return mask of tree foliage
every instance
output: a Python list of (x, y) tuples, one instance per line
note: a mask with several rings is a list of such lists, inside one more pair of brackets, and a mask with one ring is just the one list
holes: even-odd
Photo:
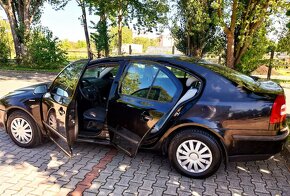
[[(279, 52), (287, 52), (285, 53), (290, 54), (290, 23), (289, 21), (286, 25), (287, 28), (285, 29), (284, 34), (280, 39), (278, 43), (277, 50)], [(290, 10), (287, 10), (286, 15), (287, 15), (289, 19), (290, 17)]]
[(158, 40), (156, 39), (152, 39), (145, 37), (136, 37), (133, 39), (133, 43), (135, 44), (139, 44), (143, 46), (143, 52), (146, 52), (149, 46), (158, 46)]
[(234, 69), (241, 61), (242, 56), (246, 53), (253, 41), (254, 36), (256, 32), (260, 29), (262, 24), (269, 18), (269, 16), (287, 7), (287, 0), (262, 0), (258, 1), (240, 0), (218, 0), (213, 2), (211, 6), (216, 9), (217, 17), (219, 23), (223, 30), (226, 35), (227, 44), (227, 48), (226, 52), (227, 56), (226, 65)]
[(269, 47), (271, 43), (266, 36), (267, 33), (266, 26), (264, 25), (254, 34), (252, 42), (248, 49), (242, 57), (240, 63), (236, 65), (236, 69), (244, 73), (249, 74), (253, 71), (259, 66), (263, 64), (267, 64), (268, 63), (268, 59), (264, 59), (263, 57), (268, 51)]
[(96, 24), (94, 24), (94, 28), (96, 31), (95, 33), (91, 33), (91, 39), (94, 41), (96, 49), (98, 53), (98, 57), (100, 58), (101, 56), (101, 52), (103, 52), (105, 57), (109, 55), (109, 42), (110, 38), (108, 33), (108, 29), (107, 22), (106, 20), (101, 20)]
[(52, 32), (46, 28), (40, 27), (36, 27), (31, 33), (31, 40), (30, 38), (28, 45), (27, 43), (28, 49), (28, 56), (26, 60), (27, 61), (26, 63), (31, 65), (32, 66), (36, 66), (40, 68), (57, 68), (61, 66), (62, 66), (68, 62), (67, 60), (66, 53), (63, 49), (61, 49), (59, 40), (55, 37), (54, 37)]
[(6, 63), (8, 60), (10, 56), (12, 51), (10, 43), (11, 43), (11, 37), (9, 33), (9, 25), (7, 25), (6, 21), (5, 21), (0, 18), (0, 62)]
[(167, 24), (167, 15), (166, 15), (169, 10), (166, 0), (113, 0), (112, 3), (117, 6), (114, 9), (117, 17), (115, 21), (117, 24), (117, 29), (118, 29), (117, 33), (118, 37), (117, 38), (118, 53), (119, 55), (123, 52), (121, 51), (122, 45), (122, 37), (123, 33), (122, 32), (124, 23), (127, 27), (129, 22), (133, 23), (133, 29), (140, 31), (153, 31), (153, 29), (158, 29), (158, 25), (162, 25)]
[(93, 58), (93, 56), (91, 48), (90, 38), (88, 30), (88, 26), (87, 17), (86, 6), (87, 8), (88, 4), (86, 0), (76, 0), (77, 3), (80, 8), (81, 8), (82, 14), (80, 18), (82, 24), (84, 29), (84, 31), (86, 42), (88, 58), (91, 59)]
[(89, 0), (90, 4), (90, 6), (94, 8), (94, 10), (95, 14), (99, 16), (99, 20), (97, 24), (96, 23), (91, 21), (93, 25), (92, 29), (95, 29), (95, 32), (91, 34), (91, 38), (94, 42), (96, 49), (98, 53), (98, 57), (101, 57), (101, 53), (103, 52), (104, 56), (109, 56), (109, 51), (110, 47), (109, 46), (109, 42), (110, 38), (108, 30), (108, 20), (112, 14), (114, 8), (110, 1), (106, 0)]
[(46, 1), (51, 4), (57, 8), (61, 8), (66, 5), (68, 0), (0, 0), (0, 5), (4, 10), (8, 18), (10, 24), (11, 30), (13, 37), (15, 51), (17, 59), (21, 61), (27, 54), (27, 45), (30, 35), (31, 27), (33, 23), (37, 23), (39, 21), (42, 11), (43, 5)]
[[(132, 30), (128, 27), (127, 26), (122, 28), (122, 43), (127, 44), (132, 43), (133, 41), (133, 34)], [(118, 28), (116, 27), (111, 27), (110, 31), (109, 35), (110, 34), (111, 39), (110, 44), (110, 46), (113, 50), (113, 48), (117, 48), (118, 46)]]
[(211, 48), (207, 46), (214, 41), (217, 37), (218, 28), (215, 23), (214, 10), (211, 5), (215, 0), (198, 0), (194, 1), (186, 0), (179, 0), (177, 7), (178, 11), (176, 15), (176, 19), (173, 26), (171, 30), (176, 43), (176, 47), (181, 51), (185, 53), (190, 56), (201, 58), (203, 54), (211, 50)]

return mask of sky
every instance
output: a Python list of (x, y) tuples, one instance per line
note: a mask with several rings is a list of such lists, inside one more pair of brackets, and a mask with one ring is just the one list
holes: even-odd
[[(79, 18), (81, 15), (81, 10), (80, 8), (75, 1), (69, 1), (65, 8), (62, 10), (55, 11), (50, 5), (46, 3), (44, 6), (43, 14), (42, 14), (40, 22), (42, 26), (48, 27), (53, 33), (56, 36), (60, 39), (68, 39), (72, 41), (83, 40), (85, 40), (84, 32), (83, 27)], [(98, 21), (98, 20), (97, 16), (88, 16), (88, 21)], [(0, 8), (0, 16), (3, 18), (7, 19), (7, 17), (4, 11)]]
[[(43, 13), (41, 17), (41, 22), (40, 20), (41, 25), (49, 28), (53, 33), (57, 37), (62, 40), (67, 39), (71, 41), (85, 40), (84, 31), (83, 27), (79, 18), (81, 15), (81, 9), (74, 0), (73, 1), (69, 1), (67, 5), (61, 10), (55, 11), (52, 6), (47, 3), (44, 4)], [(90, 27), (90, 21), (97, 23), (98, 17), (94, 15), (89, 15), (87, 11), (88, 23)], [(7, 19), (7, 17), (4, 11), (0, 6), (0, 17)], [(145, 34), (151, 38), (155, 38), (157, 33)], [(169, 32), (167, 28), (165, 31), (167, 35)], [(93, 31), (93, 30), (89, 28), (89, 31)]]

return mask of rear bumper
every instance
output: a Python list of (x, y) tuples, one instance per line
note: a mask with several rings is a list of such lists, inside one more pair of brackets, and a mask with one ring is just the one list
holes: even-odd
[(2, 110), (0, 110), (0, 129), (2, 129), (6, 130), (5, 122), (6, 116), (6, 111)]
[(233, 135), (233, 141), (229, 154), (229, 160), (232, 161), (246, 161), (263, 160), (267, 159), (276, 154), (281, 152), (283, 148), (288, 136), (289, 136), (289, 129), (287, 126), (287, 128), (280, 130), (279, 135), (271, 136), (253, 136), (237, 135)]
[(273, 141), (273, 142), (277, 141), (281, 141), (286, 140), (287, 136), (288, 138), (289, 132), (289, 128), (287, 127), (279, 132), (281, 133), (280, 135), (272, 136), (251, 136), (237, 135), (233, 135), (233, 139), (236, 141)]

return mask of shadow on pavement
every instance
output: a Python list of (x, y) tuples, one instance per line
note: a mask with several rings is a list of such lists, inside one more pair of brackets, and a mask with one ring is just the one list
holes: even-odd
[[(201, 180), (188, 178), (177, 173), (170, 165), (167, 158), (150, 152), (141, 151), (135, 158), (130, 158), (119, 151), (106, 166), (104, 170), (98, 170), (99, 174), (92, 182), (91, 187), (85, 190), (85, 193), (104, 194), (108, 194), (118, 190), (120, 196), (124, 193), (137, 194), (145, 191), (162, 195), (163, 193), (185, 195), (201, 195), (206, 194), (211, 195), (215, 194), (226, 195), (241, 194), (255, 195), (259, 193), (266, 193), (274, 195), (279, 194), (289, 195), (290, 187), (290, 174), (287, 170), (284, 159), (278, 155), (266, 161), (247, 162), (237, 163), (230, 163), (225, 172), (223, 164), (216, 174), (206, 179)], [(85, 178), (87, 174), (91, 172), (93, 167), (100, 161), (111, 148), (110, 147), (84, 143), (76, 143), (74, 150), (75, 156), (70, 159), (52, 143), (48, 142), (34, 149), (26, 149), (18, 147), (14, 144), (3, 129), (0, 133), (0, 193), (5, 195), (6, 191), (21, 193), (21, 195), (31, 194), (42, 195), (64, 195), (74, 190), (77, 184)]]

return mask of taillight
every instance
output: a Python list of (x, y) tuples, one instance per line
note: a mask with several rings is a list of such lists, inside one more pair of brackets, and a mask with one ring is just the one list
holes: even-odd
[(286, 100), (284, 95), (278, 95), (275, 100), (274, 104), (273, 105), (271, 114), (270, 121), (271, 124), (283, 122), (286, 118)]

